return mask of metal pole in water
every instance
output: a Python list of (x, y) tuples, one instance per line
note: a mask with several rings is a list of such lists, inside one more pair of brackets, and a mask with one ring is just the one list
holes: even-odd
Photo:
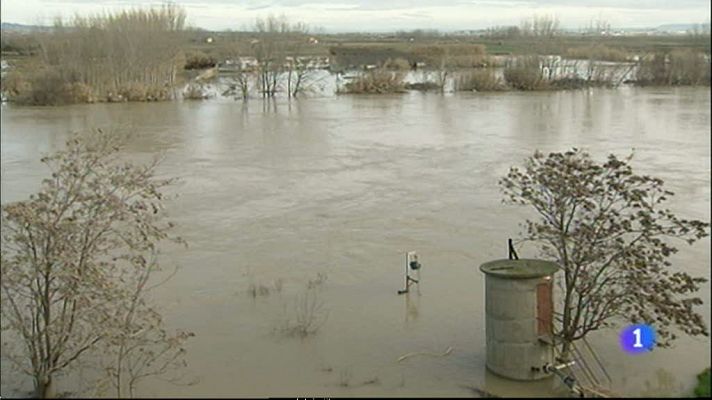
[(546, 372), (552, 373), (561, 379), (564, 384), (570, 389), (573, 394), (583, 397), (584, 393), (581, 387), (577, 383), (575, 378), (564, 373), (565, 372), (560, 371), (565, 368), (570, 367), (576, 363), (572, 361), (567, 363), (554, 366), (555, 365), (548, 364), (544, 365), (543, 369)]
[(408, 256), (408, 252), (406, 252), (405, 255), (405, 289), (397, 291), (399, 295), (400, 294), (407, 293), (409, 289), (409, 283)]
[[(405, 253), (405, 289), (397, 291), (399, 295), (400, 294), (407, 293), (411, 282), (419, 283), (420, 276), (419, 271), (421, 265), (418, 261), (418, 257), (416, 251), (411, 251)], [(418, 271), (418, 279), (410, 277), (409, 272), (410, 269)]]

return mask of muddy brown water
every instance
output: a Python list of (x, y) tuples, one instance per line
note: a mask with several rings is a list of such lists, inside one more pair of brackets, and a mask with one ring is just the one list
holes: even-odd
[[(483, 277), (477, 268), (481, 263), (506, 256), (506, 238), (515, 237), (528, 210), (501, 205), (497, 180), (536, 149), (559, 152), (574, 146), (587, 149), (600, 160), (611, 151), (623, 156), (635, 148), (634, 168), (663, 178), (676, 195), (669, 205), (684, 216), (710, 220), (710, 92), (708, 88), (624, 89), (561, 92), (441, 95), (414, 93), (398, 96), (340, 96), (271, 103), (228, 101), (84, 105), (54, 108), (2, 106), (2, 203), (18, 200), (37, 190), (47, 172), (39, 162), (40, 155), (61, 146), (69, 131), (117, 125), (137, 131), (126, 152), (141, 159), (163, 151), (161, 174), (180, 177), (179, 198), (167, 205), (180, 233), (190, 244), (188, 249), (165, 247), (162, 262), (180, 267), (177, 275), (153, 294), (169, 327), (187, 329), (197, 334), (188, 346), (188, 374), (198, 382), (191, 386), (177, 386), (160, 381), (148, 381), (138, 389), (141, 396), (473, 396), (472, 386), (502, 396), (546, 396), (557, 390), (554, 381), (515, 383), (491, 375), (485, 368)], [(709, 365), (710, 339), (683, 336), (673, 347), (634, 357), (620, 352), (615, 330), (597, 333), (591, 340), (613, 376), (613, 389), (626, 395), (680, 395), (692, 389), (697, 372)], [(304, 339), (280, 335), (278, 327), (294, 315), (295, 298), (321, 273), (322, 281), (315, 289), (323, 306), (318, 333)], [(710, 278), (710, 241), (708, 237), (692, 246), (683, 245), (674, 258), (675, 267)], [(419, 294), (397, 295), (403, 284), (403, 253), (415, 249), (423, 266)], [(9, 364), (3, 362), (3, 396), (30, 383), (13, 375)], [(450, 346), (453, 350), (447, 357), (415, 356), (398, 363), (397, 358), (411, 352), (443, 353)], [(710, 324), (709, 283), (700, 292), (705, 304), (699, 310)], [(251, 296), (249, 286), (269, 288), (269, 295)], [(519, 255), (534, 256), (534, 249), (522, 248)]]

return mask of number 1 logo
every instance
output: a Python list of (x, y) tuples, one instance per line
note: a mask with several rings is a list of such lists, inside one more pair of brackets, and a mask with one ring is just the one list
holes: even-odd
[(641, 353), (651, 351), (655, 345), (655, 331), (651, 326), (643, 324), (629, 326), (623, 329), (620, 334), (619, 339), (621, 347), (623, 350), (629, 353)]

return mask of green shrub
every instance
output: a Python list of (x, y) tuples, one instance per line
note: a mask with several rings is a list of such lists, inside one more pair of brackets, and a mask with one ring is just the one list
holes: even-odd
[(695, 398), (696, 397), (710, 398), (711, 394), (710, 368), (708, 368), (697, 376), (698, 383), (694, 391)]

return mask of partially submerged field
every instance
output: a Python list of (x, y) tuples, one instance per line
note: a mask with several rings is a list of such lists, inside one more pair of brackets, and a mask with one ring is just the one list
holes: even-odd
[[(75, 103), (201, 99), (209, 97), (202, 88), (201, 78), (217, 76), (217, 67), (228, 66), (236, 70), (233, 92), (236, 98), (273, 97), (280, 93), (293, 97), (309, 91), (311, 70), (321, 68), (334, 73), (361, 69), (369, 71), (347, 87), (346, 91), (354, 93), (395, 93), (411, 88), (443, 90), (448, 79), (454, 79), (453, 89), (471, 91), (574, 89), (595, 86), (616, 86), (623, 82), (626, 71), (606, 76), (601, 67), (601, 62), (634, 63), (637, 75), (626, 80), (643, 85), (710, 85), (710, 34), (663, 36), (613, 36), (565, 34), (553, 31), (546, 35), (510, 34), (457, 35), (451, 34), (411, 35), (403, 34), (313, 34), (306, 25), (275, 17), (259, 20), (250, 32), (211, 32), (184, 27), (185, 14), (180, 8), (164, 7), (147, 11), (137, 10), (88, 18), (78, 17), (49, 29), (28, 34), (4, 32), (2, 38), (3, 59), (8, 61), (11, 69), (3, 74), (2, 87), (4, 98), (21, 104), (48, 105)], [(563, 66), (551, 64), (551, 55), (567, 60), (567, 64), (588, 63), (588, 73), (553, 75), (552, 70)], [(422, 70), (438, 72), (435, 80), (410, 86), (402, 81), (403, 71)], [(493, 68), (504, 68), (503, 77), (493, 73)]]

